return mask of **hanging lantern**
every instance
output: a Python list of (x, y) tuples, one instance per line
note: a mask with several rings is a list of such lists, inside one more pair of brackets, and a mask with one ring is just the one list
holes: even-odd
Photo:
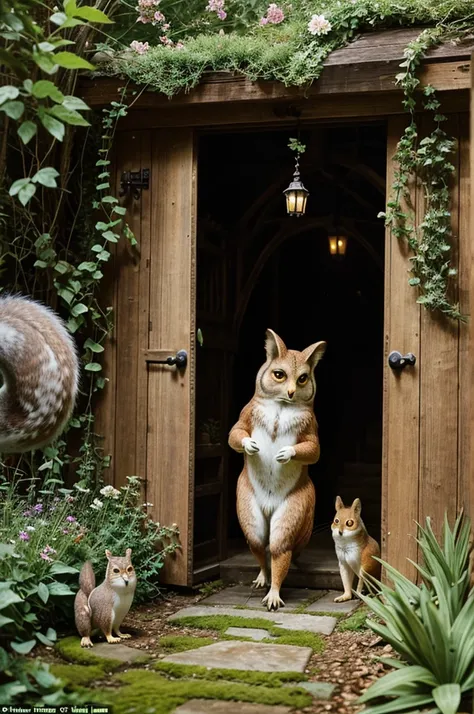
[(291, 216), (295, 216), (299, 217), (305, 214), (307, 200), (309, 193), (300, 180), (299, 166), (299, 162), (297, 157), (295, 167), (295, 171), (293, 176), (293, 180), (284, 192), (286, 199), (287, 213)]
[(337, 235), (332, 235), (328, 236), (329, 246), (329, 251), (332, 256), (338, 256), (342, 257), (346, 254), (347, 244), (347, 236), (339, 234)]

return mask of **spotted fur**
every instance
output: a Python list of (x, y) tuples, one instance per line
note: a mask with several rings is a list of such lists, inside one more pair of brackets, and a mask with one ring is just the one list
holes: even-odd
[(60, 434), (71, 414), (77, 393), (79, 368), (74, 342), (60, 318), (52, 310), (37, 302), (21, 296), (0, 297), (0, 370), (3, 383), (0, 389), (0, 453), (20, 453), (40, 447), (50, 442)]

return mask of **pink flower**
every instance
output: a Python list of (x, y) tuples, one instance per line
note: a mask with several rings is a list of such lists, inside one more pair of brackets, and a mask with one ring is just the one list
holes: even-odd
[(311, 35), (323, 35), (328, 34), (332, 27), (329, 21), (322, 15), (318, 15), (314, 14), (308, 24), (308, 29)]
[(162, 36), (159, 38), (163, 45), (168, 46), (172, 46), (173, 44), (172, 40), (166, 36)]
[(207, 5), (206, 10), (210, 12), (215, 12), (220, 20), (226, 20), (227, 14), (224, 9), (225, 0), (209, 0)]
[(271, 3), (268, 8), (266, 15), (269, 23), (274, 24), (280, 24), (285, 18), (283, 11), (275, 3)]
[(41, 558), (46, 561), (51, 562), (52, 562), (52, 560), (48, 555), (43, 552), (41, 552), (40, 555)]
[(259, 24), (262, 26), (263, 26), (267, 25), (269, 21), (267, 17), (262, 17), (260, 20)]
[[(131, 49), (141, 55), (145, 54), (149, 49), (149, 43), (147, 42), (144, 43), (142, 42), (134, 40), (130, 45)], [(74, 522), (76, 519), (71, 516), (68, 516), (67, 520), (70, 522)]]
[(162, 22), (165, 20), (165, 16), (160, 11), (156, 11), (154, 14), (154, 19), (158, 22)]
[(180, 42), (177, 42), (175, 46), (175, 49), (179, 50), (183, 50), (184, 48), (184, 44)]
[(50, 562), (52, 562), (52, 557), (51, 559), (50, 555), (56, 554), (56, 550), (51, 547), (48, 545), (46, 545), (43, 550), (40, 554), (40, 557), (44, 560)]
[(218, 18), (221, 20), (225, 20), (227, 16), (227, 13), (223, 10), (218, 10), (217, 13)]
[(62, 532), (64, 535), (68, 535), (69, 533), (68, 529), (63, 529)]
[(73, 523), (77, 521), (77, 519), (73, 516), (68, 515), (66, 519), (68, 522)]
[(26, 542), (30, 540), (30, 538), (29, 534), (25, 531), (21, 531), (20, 530), (19, 535), (20, 540), (25, 541), (27, 541)]

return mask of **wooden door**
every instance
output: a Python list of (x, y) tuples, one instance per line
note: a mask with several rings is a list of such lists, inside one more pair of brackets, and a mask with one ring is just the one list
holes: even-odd
[[(386, 240), (385, 324), (384, 431), (382, 497), (383, 509), (383, 557), (395, 567), (414, 578), (416, 572), (406, 559), (417, 560), (416, 527), (415, 522), (424, 523), (426, 516), (430, 516), (436, 532), (440, 533), (445, 510), (451, 523), (462, 506), (470, 512), (471, 497), (469, 401), (470, 395), (469, 326), (446, 319), (423, 308), (416, 301), (416, 289), (408, 285), (410, 250), (388, 230)], [(457, 150), (453, 160), (455, 167), (452, 190), (452, 222), (454, 238), (452, 262), (458, 269), (456, 291), (461, 311), (467, 315), (469, 311), (471, 253), (469, 219), (470, 188), (469, 141), (469, 117), (465, 114), (451, 114), (447, 123), (447, 130), (457, 141)], [(397, 144), (406, 125), (406, 117), (392, 117), (388, 123), (387, 190), (389, 196), (395, 170), (393, 159)], [(416, 356), (416, 365), (397, 372), (388, 367), (388, 355), (393, 349), (403, 354), (411, 352)], [(422, 219), (424, 198), (420, 187), (415, 184), (411, 187), (411, 197), (418, 223)]]
[[(118, 133), (116, 166), (117, 188), (123, 171), (150, 169), (150, 185), (137, 200), (130, 195), (122, 201), (127, 207), (127, 220), (138, 242), (136, 248), (121, 240), (111, 266), (109, 303), (114, 305), (114, 331), (106, 356), (105, 372), (109, 381), (97, 416), (98, 433), (105, 434), (104, 452), (112, 455), (110, 481), (119, 486), (124, 485), (127, 476), (135, 475), (145, 480), (144, 499), (152, 505), (147, 509), (153, 519), (165, 525), (176, 523), (179, 529), (181, 549), (167, 559), (160, 580), (174, 585), (190, 585), (192, 578), (192, 535), (194, 470), (195, 284), (195, 241), (196, 167), (193, 129), (182, 128)], [(176, 354), (179, 349), (187, 352), (187, 367), (183, 370), (156, 362)]]

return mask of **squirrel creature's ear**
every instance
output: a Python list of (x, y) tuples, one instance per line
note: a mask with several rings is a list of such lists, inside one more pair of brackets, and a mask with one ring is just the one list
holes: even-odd
[(109, 559), (112, 557), (112, 554), (110, 550), (106, 549), (105, 552), (106, 557)]
[(265, 347), (267, 356), (267, 360), (271, 361), (271, 360), (284, 357), (287, 351), (287, 347), (283, 341), (273, 330), (267, 328), (266, 334), (266, 338)]
[(310, 366), (311, 369), (314, 369), (318, 363), (322, 358), (326, 350), (327, 342), (321, 341), (311, 345), (304, 350), (302, 354), (305, 360)]
[(361, 508), (362, 508), (360, 499), (358, 498), (356, 498), (352, 504), (352, 506), (351, 507), (355, 514), (360, 514), (361, 512)]
[(338, 496), (336, 497), (335, 506), (336, 510), (340, 510), (340, 509), (344, 508), (344, 504), (340, 496)]
[(126, 557), (130, 559), (132, 553), (132, 549), (130, 548), (129, 547), (126, 551)]

